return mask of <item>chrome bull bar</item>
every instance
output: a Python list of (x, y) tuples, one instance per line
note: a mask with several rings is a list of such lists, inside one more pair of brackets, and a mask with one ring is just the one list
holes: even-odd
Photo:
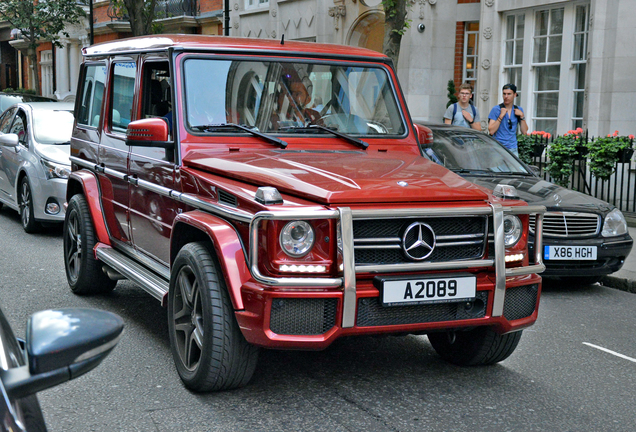
[[(543, 272), (546, 268), (542, 261), (542, 235), (534, 235), (535, 265), (506, 269), (503, 222), (505, 214), (536, 214), (535, 233), (542, 233), (543, 214), (547, 210), (542, 206), (503, 206), (499, 204), (492, 204), (488, 207), (477, 207), (418, 209), (369, 210), (353, 210), (347, 207), (342, 207), (335, 210), (289, 211), (266, 211), (257, 213), (252, 219), (250, 227), (250, 246), (249, 253), (250, 271), (254, 279), (266, 285), (304, 290), (315, 288), (343, 288), (343, 306), (342, 327), (349, 328), (355, 326), (356, 302), (356, 272), (368, 272), (372, 273), (443, 270), (457, 270), (488, 267), (494, 266), (496, 277), (492, 316), (502, 316), (506, 289), (506, 278), (510, 277)], [(383, 218), (388, 217), (468, 216), (488, 215), (493, 217), (495, 252), (494, 258), (460, 261), (374, 265), (356, 265), (354, 254), (353, 220), (358, 219)], [(343, 251), (343, 276), (335, 278), (295, 277), (269, 277), (262, 274), (258, 267), (258, 233), (261, 222), (269, 220), (310, 220), (314, 219), (338, 219), (340, 223)]]

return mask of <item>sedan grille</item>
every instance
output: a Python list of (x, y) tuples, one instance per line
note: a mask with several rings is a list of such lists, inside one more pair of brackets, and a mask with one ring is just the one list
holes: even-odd
[[(571, 238), (595, 236), (599, 233), (601, 224), (601, 219), (600, 215), (591, 213), (565, 212), (548, 212), (544, 214), (543, 223), (543, 237), (566, 237)], [(533, 214), (530, 218), (530, 230), (534, 234), (536, 217)]]
[[(461, 216), (457, 217), (431, 217), (409, 218), (372, 219), (357, 219), (353, 220), (355, 260), (356, 265), (383, 264), (397, 264), (415, 262), (404, 253), (403, 238), (409, 226), (417, 222), (425, 224), (431, 228), (434, 233), (435, 245), (430, 255), (426, 257), (424, 262), (438, 262), (458, 260), (478, 259), (483, 257), (486, 244), (485, 240), (488, 229), (488, 217)], [(432, 237), (424, 239), (432, 245)]]

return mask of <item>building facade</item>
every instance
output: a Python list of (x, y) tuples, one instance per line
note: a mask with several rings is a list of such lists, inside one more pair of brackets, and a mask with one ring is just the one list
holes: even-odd
[[(501, 87), (507, 83), (517, 84), (519, 96), (515, 104), (524, 108), (530, 129), (559, 134), (580, 126), (596, 136), (619, 130), (621, 134), (636, 134), (636, 82), (630, 72), (636, 68), (636, 52), (628, 46), (636, 37), (636, 0), (409, 0), (408, 18), (410, 26), (403, 35), (398, 65), (398, 75), (414, 119), (441, 121), (448, 100), (447, 89), (448, 81), (472, 83), (474, 90), (473, 100), (480, 112), (483, 126), (491, 108), (501, 102)], [(167, 33), (225, 34), (224, 4), (229, 8), (229, 36), (311, 41), (367, 47), (381, 52), (384, 32), (384, 14), (380, 0), (158, 0), (156, 30)], [(89, 19), (69, 29), (69, 37), (62, 38), (62, 49), (44, 43), (38, 50), (42, 93), (62, 100), (73, 100), (82, 48), (90, 43)], [(93, 25), (94, 43), (131, 36), (128, 19), (108, 1), (94, 1)], [(29, 79), (23, 56), (9, 51), (15, 47), (20, 49), (19, 42), (4, 40), (6, 30), (0, 23), (0, 52), (5, 70), (0, 71), (0, 88), (9, 87), (8, 82), (21, 82)], [(5, 56), (13, 58), (13, 62), (5, 62)]]

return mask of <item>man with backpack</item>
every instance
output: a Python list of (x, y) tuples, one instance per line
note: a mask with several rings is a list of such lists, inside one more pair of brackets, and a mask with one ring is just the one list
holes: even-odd
[(475, 106), (470, 101), (472, 94), (472, 89), (470, 85), (465, 83), (459, 87), (459, 102), (449, 105), (444, 115), (444, 121), (446, 124), (450, 124), (462, 126), (474, 129), (480, 131), (482, 130), (480, 120), (479, 113)]
[(513, 84), (507, 84), (502, 87), (503, 95), (503, 103), (492, 108), (488, 117), (489, 120), (488, 131), (499, 143), (518, 156), (517, 128), (519, 128), (519, 133), (526, 135), (528, 128), (523, 109), (513, 104), (514, 100), (517, 95), (517, 87)]

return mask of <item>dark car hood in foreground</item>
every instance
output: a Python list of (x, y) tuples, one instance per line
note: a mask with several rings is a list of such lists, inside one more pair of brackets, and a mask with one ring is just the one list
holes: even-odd
[[(431, 202), (484, 201), (490, 197), (486, 192), (455, 174), (417, 154), (401, 152), (341, 151), (314, 151), (262, 150), (256, 151), (219, 154), (203, 151), (195, 151), (187, 154), (183, 161), (184, 166), (250, 183), (257, 186), (274, 186), (282, 193), (298, 196), (325, 204), (387, 202)], [(400, 186), (397, 182), (407, 182), (408, 186)]]
[(543, 205), (550, 211), (574, 211), (598, 213), (599, 211), (604, 214), (614, 207), (603, 201), (582, 193), (567, 189), (539, 178), (530, 176), (518, 176), (501, 174), (495, 175), (482, 176), (467, 174), (461, 174), (464, 178), (476, 184), (492, 190), (499, 184), (505, 184), (514, 186), (517, 190), (519, 198), (527, 202), (532, 205)]

